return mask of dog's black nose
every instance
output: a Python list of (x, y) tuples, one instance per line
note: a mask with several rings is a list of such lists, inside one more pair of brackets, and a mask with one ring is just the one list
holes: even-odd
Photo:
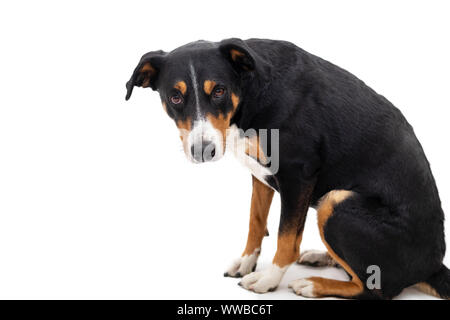
[(193, 158), (198, 162), (204, 162), (212, 160), (214, 157), (216, 152), (215, 149), (215, 144), (210, 141), (206, 140), (203, 140), (201, 144), (196, 144), (194, 143), (191, 147), (191, 153)]

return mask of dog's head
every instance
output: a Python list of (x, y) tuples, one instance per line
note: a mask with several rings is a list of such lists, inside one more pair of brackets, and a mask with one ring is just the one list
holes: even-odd
[(143, 87), (149, 87), (159, 92), (164, 109), (175, 122), (180, 131), (180, 136), (183, 142), (183, 147), (187, 157), (195, 163), (220, 159), (225, 152), (226, 138), (226, 131), (229, 127), (232, 118), (240, 104), (242, 89), (242, 79), (244, 75), (252, 72), (255, 68), (255, 61), (251, 50), (241, 39), (230, 39), (217, 43), (199, 41), (180, 47), (168, 53), (161, 51), (154, 51), (147, 53), (142, 57), (126, 85), (127, 90), (126, 101), (131, 97), (134, 86)]

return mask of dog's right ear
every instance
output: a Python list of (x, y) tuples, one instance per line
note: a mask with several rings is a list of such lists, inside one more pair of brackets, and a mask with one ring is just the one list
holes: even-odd
[(127, 93), (125, 99), (128, 100), (132, 93), (134, 86), (143, 87), (150, 87), (154, 90), (156, 90), (156, 81), (157, 79), (166, 54), (164, 51), (158, 50), (160, 51), (155, 51), (149, 52), (143, 55), (139, 63), (135, 69), (130, 79), (126, 84)]
[(237, 71), (241, 72), (252, 71), (256, 68), (255, 63), (256, 65), (255, 57), (251, 50), (244, 41), (238, 38), (232, 38), (230, 39), (222, 40), (219, 45), (219, 49), (221, 52)]

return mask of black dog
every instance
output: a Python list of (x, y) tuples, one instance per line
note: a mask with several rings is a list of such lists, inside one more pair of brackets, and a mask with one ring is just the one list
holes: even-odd
[[(352, 278), (347, 282), (316, 277), (297, 280), (290, 284), (296, 293), (310, 297), (337, 296), (351, 298), (393, 298), (406, 287), (417, 284), (419, 289), (442, 298), (450, 298), (450, 272), (442, 263), (445, 251), (443, 214), (437, 189), (428, 162), (412, 128), (397, 108), (350, 73), (287, 42), (255, 39), (246, 40), (231, 39), (216, 43), (201, 41), (188, 44), (168, 53), (161, 51), (149, 52), (142, 57), (127, 85), (127, 101), (131, 95), (134, 86), (149, 87), (159, 92), (165, 110), (178, 126), (186, 155), (194, 162), (217, 160), (223, 155), (228, 141), (233, 140), (236, 145), (244, 145), (244, 151), (236, 154), (252, 169), (253, 191), (249, 235), (244, 253), (226, 272), (225, 276), (244, 277), (240, 283), (245, 288), (262, 293), (276, 288), (288, 266), (298, 259), (300, 263), (320, 265), (341, 265)], [(279, 192), (282, 204), (277, 249), (271, 268), (253, 273), (266, 229), (266, 220), (274, 190)], [(299, 251), (306, 214), (310, 205), (317, 209), (320, 234), (328, 253), (305, 252), (299, 259)], [(278, 140), (263, 148), (258, 129), (278, 129)], [(369, 288), (367, 281), (371, 275), (367, 269), (372, 266), (379, 267), (381, 284)], [(275, 143), (280, 152), (277, 168), (269, 167), (268, 155), (274, 153)], [(249, 129), (255, 129), (256, 134), (244, 135)]]

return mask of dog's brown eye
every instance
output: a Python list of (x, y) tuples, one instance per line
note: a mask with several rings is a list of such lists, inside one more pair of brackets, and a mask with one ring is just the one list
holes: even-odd
[(182, 101), (182, 97), (181, 99), (180, 95), (176, 94), (177, 95), (172, 96), (170, 99), (173, 104), (180, 104)]
[(217, 98), (223, 96), (225, 92), (225, 89), (220, 87), (216, 88), (215, 88), (213, 92), (214, 96), (215, 97)]

